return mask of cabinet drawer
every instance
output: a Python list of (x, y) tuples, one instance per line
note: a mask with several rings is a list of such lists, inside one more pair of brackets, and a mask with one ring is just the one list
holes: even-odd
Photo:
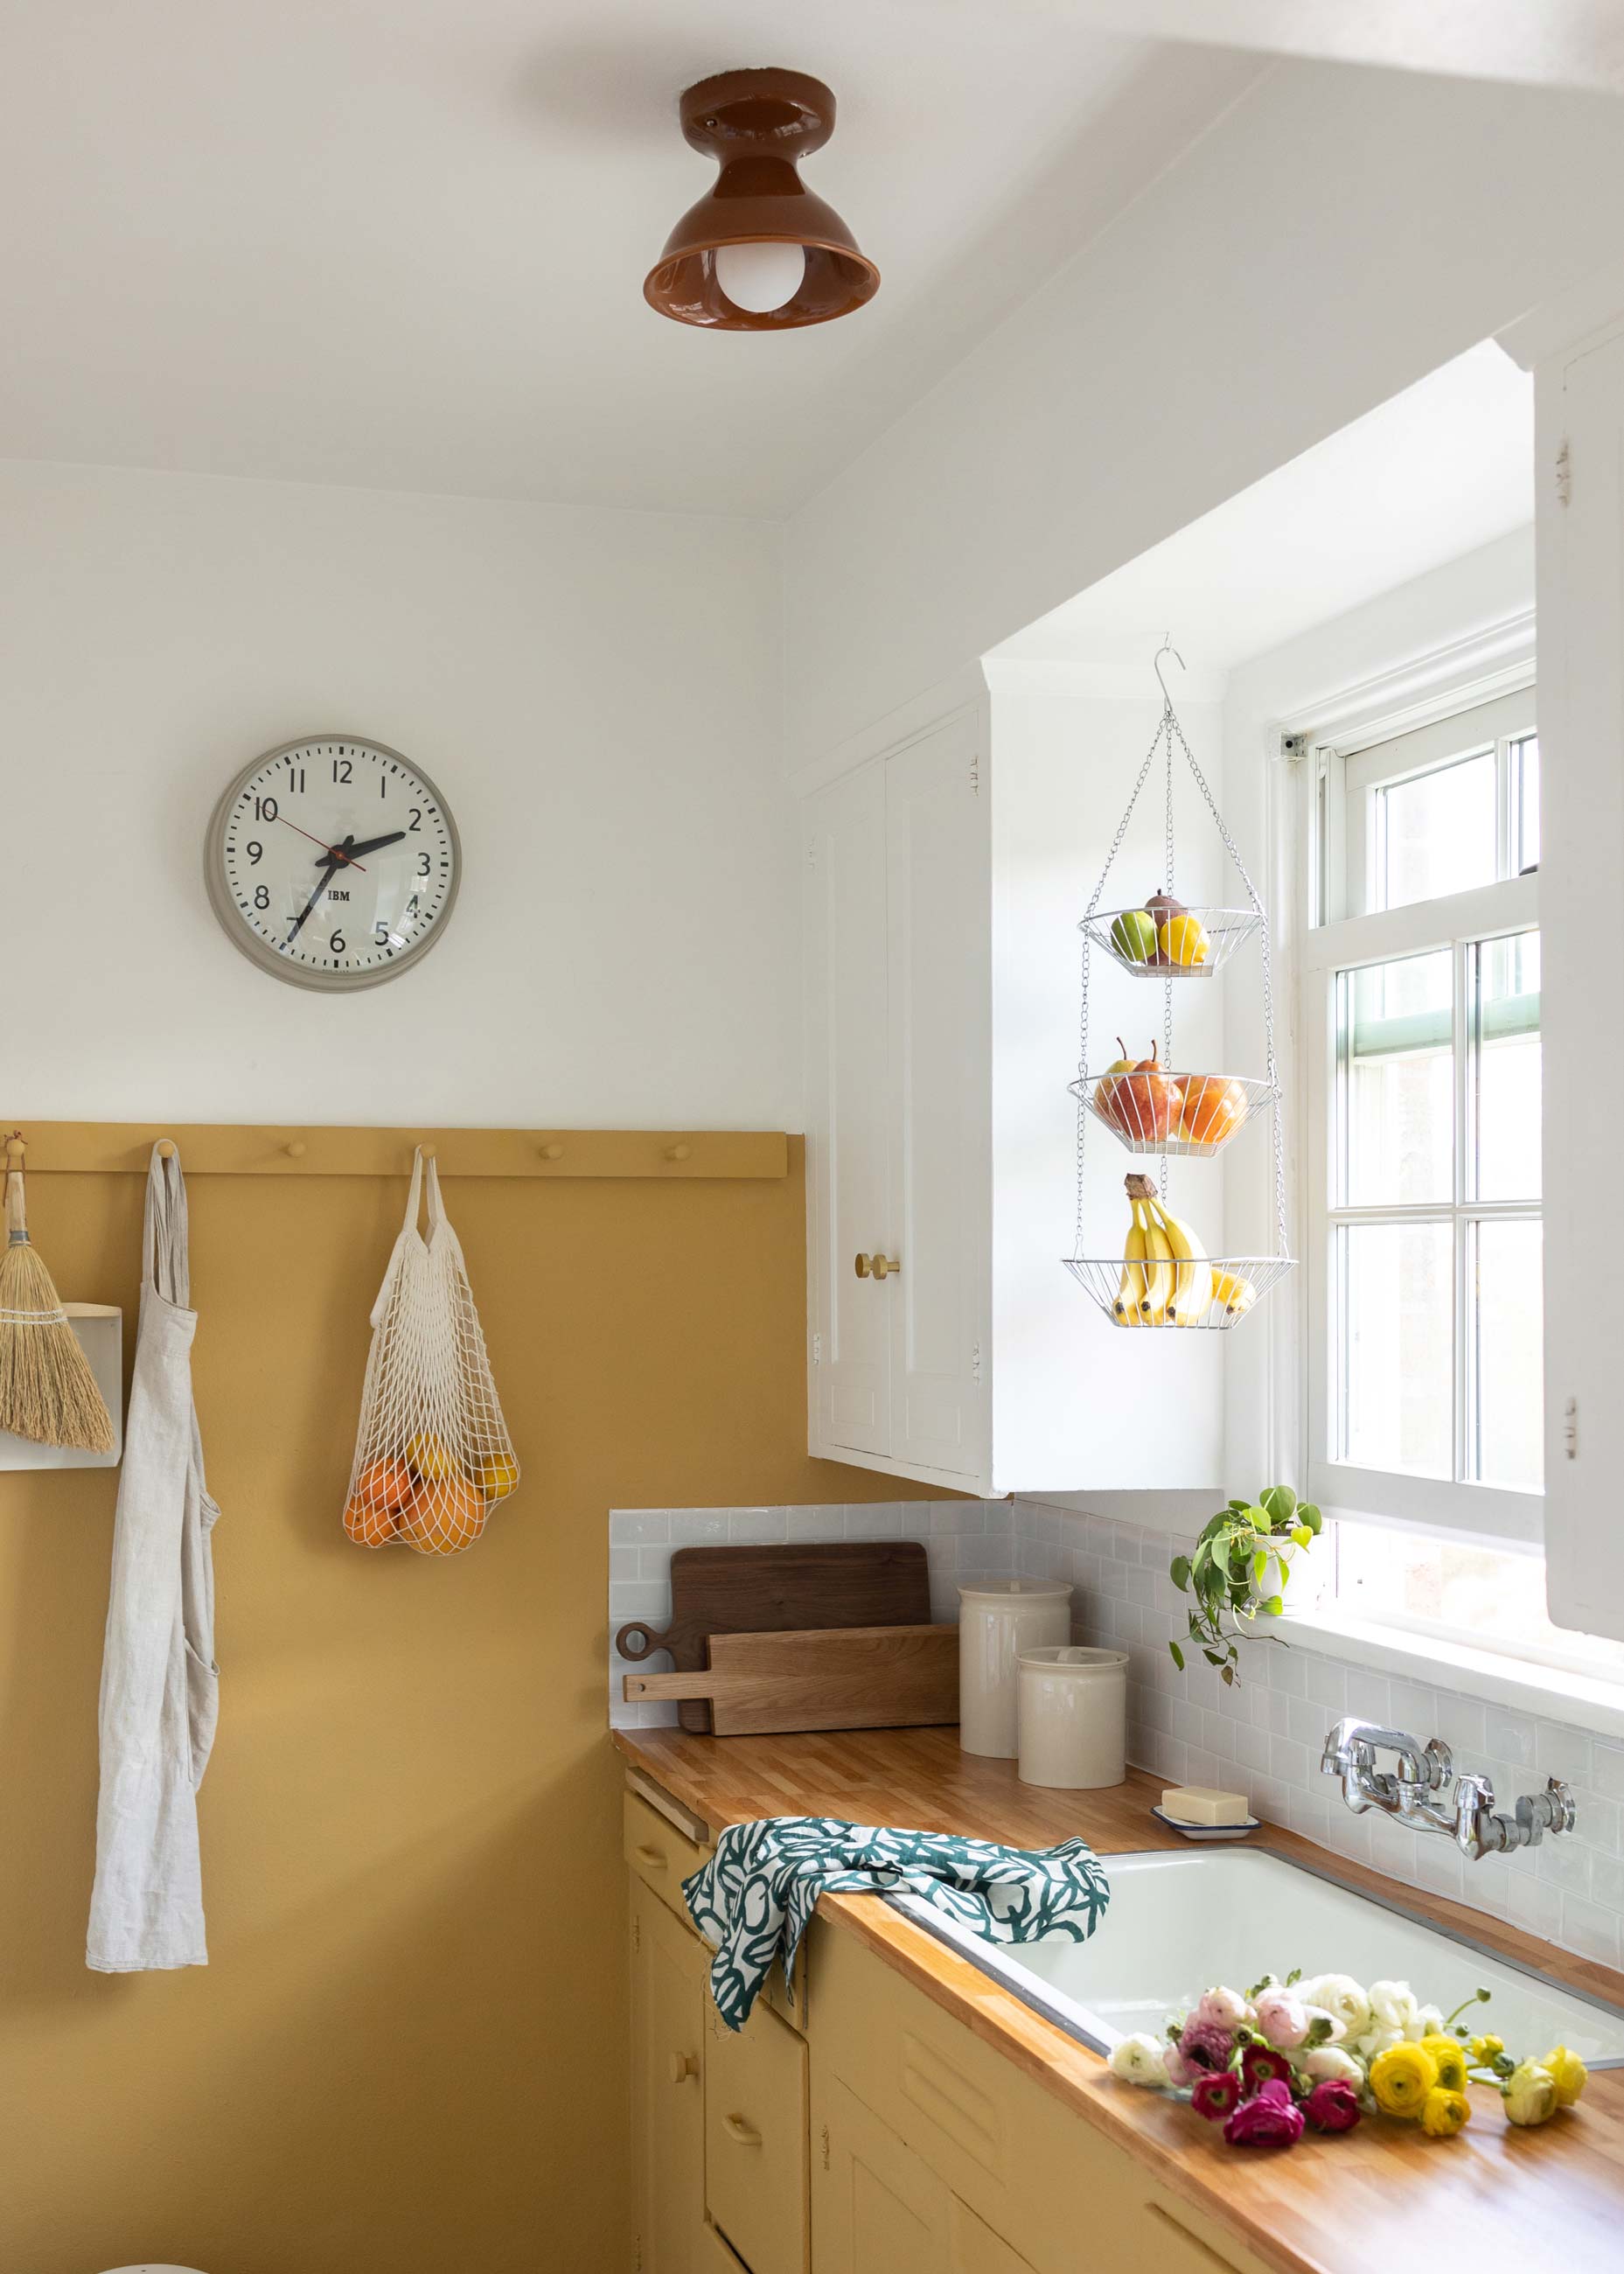
[[(1177, 2213), (1153, 2201), (1147, 2201), (1142, 2210), (1143, 2248), (1140, 2263), (1154, 2264), (1161, 2274), (1237, 2274), (1244, 2256), (1228, 2238), (1208, 2240), (1192, 2230), (1201, 2216), (1190, 2205), (1182, 2206)], [(1248, 2256), (1244, 2263), (1254, 2263)]]
[(628, 1867), (691, 1928), (691, 1921), (681, 1894), (681, 1881), (702, 1867), (708, 1851), (689, 1839), (648, 1803), (628, 1791), (623, 1796), (623, 1853)]
[(763, 2002), (741, 2032), (728, 2031), (712, 2009), (710, 2014), (705, 2099), (706, 2207), (711, 2221), (753, 2274), (803, 2274), (808, 2259), (807, 2045)]

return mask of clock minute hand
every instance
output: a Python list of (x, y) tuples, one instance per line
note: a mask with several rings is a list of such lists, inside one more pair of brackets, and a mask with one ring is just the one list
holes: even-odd
[(288, 937), (288, 944), (291, 944), (326, 892), (340, 864), (338, 855), (335, 853), (328, 855), (323, 866), (323, 872), (304, 907), (293, 924)]
[(354, 844), (347, 839), (340, 850), (343, 865), (359, 865), (358, 857), (402, 840), (407, 832), (402, 829)]

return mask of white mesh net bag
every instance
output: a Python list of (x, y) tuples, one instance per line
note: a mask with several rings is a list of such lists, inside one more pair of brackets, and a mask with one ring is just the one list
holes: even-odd
[(516, 1490), (520, 1471), (500, 1408), (460, 1244), (443, 1210), (434, 1162), (426, 1162), (427, 1235), (417, 1228), (425, 1163), (420, 1148), (415, 1159), (406, 1216), (372, 1313), (372, 1337), (362, 1397), (360, 1425), (343, 1517), (345, 1532), (353, 1541), (372, 1548), (397, 1543), (430, 1555), (458, 1554), (479, 1538), (492, 1508)]

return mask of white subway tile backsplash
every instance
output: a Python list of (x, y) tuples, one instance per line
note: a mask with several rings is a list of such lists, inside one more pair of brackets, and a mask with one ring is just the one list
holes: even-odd
[(769, 1509), (741, 1509), (732, 1512), (729, 1518), (728, 1545), (754, 1545), (781, 1544), (786, 1540), (786, 1510)]
[[(1165, 1635), (1184, 1636), (1187, 1603), (1165, 1576), (1170, 1556), (1189, 1545), (1167, 1534), (1015, 1502), (1012, 1517), (1021, 1569), (1049, 1570), (1057, 1540), (1079, 1587), (1074, 1622), (1080, 1636), (1128, 1646), (1134, 1661), (1129, 1755), (1140, 1765), (1170, 1777), (1179, 1755), (1192, 1779), (1246, 1786), (1254, 1809), (1350, 1861), (1367, 1863), (1404, 1882), (1434, 1890), (1616, 1967), (1624, 1951), (1624, 1747), (1568, 1726), (1494, 1706), (1432, 1682), (1410, 1682), (1323, 1658), (1301, 1645), (1243, 1645), (1240, 1683), (1226, 1689), (1192, 1650), (1182, 1676), (1165, 1653)], [(1444, 1739), (1460, 1767), (1489, 1774), (1502, 1810), (1555, 1773), (1575, 1787), (1576, 1833), (1509, 1856), (1468, 1863), (1447, 1839), (1412, 1832), (1374, 1812), (1355, 1816), (1319, 1766), (1328, 1728), (1344, 1713)], [(1147, 1596), (1140, 1570), (1156, 1581)]]

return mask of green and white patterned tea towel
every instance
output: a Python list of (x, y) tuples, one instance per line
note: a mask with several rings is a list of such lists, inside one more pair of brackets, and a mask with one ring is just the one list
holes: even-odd
[(782, 1959), (786, 1982), (791, 1982), (797, 1947), (820, 1894), (828, 1892), (910, 1892), (990, 1941), (1013, 1944), (1052, 1936), (1082, 1941), (1094, 1932), (1109, 1902), (1109, 1886), (1100, 1863), (1079, 1838), (1044, 1851), (1030, 1852), (955, 1835), (856, 1824), (836, 1818), (780, 1817), (737, 1824), (723, 1831), (713, 1857), (682, 1886), (695, 1927), (717, 1950), (709, 1981), (721, 2020), (733, 2030), (742, 2027), (775, 1960)]

